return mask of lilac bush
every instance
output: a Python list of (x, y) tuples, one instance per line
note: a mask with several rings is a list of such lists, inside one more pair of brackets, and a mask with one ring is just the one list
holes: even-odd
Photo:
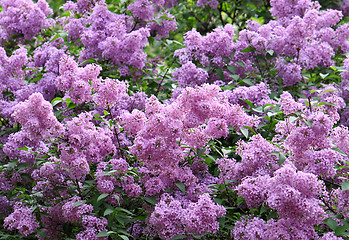
[[(232, 1), (194, 1), (134, 0), (130, 1), (88, 0), (69, 1), (64, 4), (44, 1), (1, 1), (0, 26), (0, 239), (261, 239), (347, 239), (349, 235), (349, 158), (348, 101), (349, 61), (347, 57), (349, 33), (346, 2), (288, 1), (275, 0), (245, 5)], [(252, 11), (254, 16), (244, 24), (245, 19)], [(204, 22), (212, 24), (203, 29)]]

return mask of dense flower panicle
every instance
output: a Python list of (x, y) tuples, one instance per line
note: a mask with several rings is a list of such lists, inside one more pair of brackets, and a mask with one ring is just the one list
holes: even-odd
[(263, 176), (253, 177), (245, 177), (236, 189), (238, 191), (238, 195), (244, 198), (248, 207), (250, 208), (254, 208), (256, 207), (267, 199), (268, 188), (268, 184), (267, 184), (270, 179), (271, 178), (267, 175), (261, 175)]
[(347, 57), (344, 61), (344, 71), (340, 74), (342, 78), (342, 82), (340, 84), (341, 89), (343, 93), (343, 97), (346, 99), (349, 99), (349, 86), (348, 88), (349, 80), (349, 58)]
[(176, 110), (181, 110), (182, 117), (184, 121), (184, 126), (189, 128), (201, 124), (205, 123), (206, 119), (214, 117), (218, 117), (226, 120), (227, 125), (230, 125), (238, 129), (244, 126), (256, 127), (259, 121), (253, 116), (248, 116), (239, 105), (231, 105), (225, 95), (217, 85), (210, 85), (206, 84), (199, 88), (200, 87), (193, 88), (189, 87), (183, 90), (181, 94), (173, 104)]
[(107, 231), (106, 227), (108, 223), (106, 218), (98, 218), (94, 216), (90, 215), (83, 215), (82, 218), (82, 224), (85, 230), (82, 231), (77, 234), (76, 239), (79, 240), (97, 240), (101, 239), (106, 240), (109, 238), (107, 237), (97, 237), (97, 234), (102, 231)]
[(343, 240), (343, 238), (341, 237), (334, 236), (336, 235), (332, 232), (330, 232), (325, 234), (319, 239), (322, 240)]
[(177, 29), (177, 25), (176, 20), (173, 15), (165, 11), (164, 13), (158, 15), (156, 18), (155, 22), (150, 22), (146, 25), (149, 27), (150, 31), (153, 35), (154, 32), (156, 34), (154, 38), (159, 40), (162, 38), (168, 38), (169, 36), (169, 32), (174, 31)]
[[(61, 204), (59, 202), (58, 204), (54, 204), (49, 208), (44, 208), (43, 210), (46, 214), (41, 215), (42, 221), (44, 227), (43, 230), (46, 234), (46, 238), (57, 239), (59, 239), (63, 237), (63, 225), (68, 222), (64, 219), (62, 212)], [(39, 239), (44, 240), (41, 236)]]
[(344, 239), (339, 237), (334, 236), (334, 233), (332, 232), (326, 234), (321, 238), (315, 233), (314, 229), (310, 226), (303, 226), (296, 222), (288, 221), (290, 220), (281, 219), (278, 221), (271, 219), (267, 222), (257, 217), (252, 218), (245, 218), (241, 219), (235, 224), (233, 232), (234, 239), (241, 240), (263, 240), (270, 239), (274, 240), (283, 239), (306, 239), (337, 240)]
[[(132, 197), (139, 197), (142, 192), (141, 188), (135, 181), (131, 176), (126, 174), (130, 167), (128, 163), (124, 159), (120, 158), (121, 159), (112, 159), (107, 162), (103, 162), (99, 163), (97, 169), (96, 173), (96, 177), (97, 185), (99, 192), (104, 193), (112, 193), (116, 194), (115, 189), (116, 186), (122, 188), (125, 192), (127, 196)], [(105, 175), (105, 173), (110, 171), (116, 172), (112, 175)]]
[(348, 127), (343, 126), (339, 126), (334, 128), (333, 128), (330, 135), (330, 138), (333, 143), (334, 144), (342, 151), (348, 156), (344, 156), (347, 160), (349, 157), (349, 132)]
[(22, 125), (23, 129), (27, 135), (30, 140), (42, 140), (48, 137), (58, 137), (62, 134), (63, 130), (63, 126), (56, 118), (53, 113), (53, 108), (51, 104), (43, 99), (43, 96), (39, 93), (33, 93), (29, 98), (29, 99), (16, 105), (14, 108), (13, 118)]
[(9, 216), (4, 219), (4, 226), (9, 229), (13, 230), (17, 229), (21, 235), (27, 236), (32, 233), (39, 228), (39, 224), (36, 220), (36, 218), (32, 211), (29, 207), (25, 206), (20, 203), (16, 203), (14, 206), (14, 212), (12, 212)]
[(107, 59), (111, 59), (115, 65), (122, 65), (126, 63), (125, 68), (127, 65), (138, 69), (142, 69), (145, 65), (146, 59), (146, 55), (143, 51), (143, 49), (148, 43), (148, 38), (150, 35), (149, 29), (145, 28), (141, 28), (132, 32), (121, 36), (112, 36), (108, 37), (102, 42), (97, 45), (102, 50), (102, 56)]
[(101, 67), (94, 64), (89, 64), (82, 68), (77, 66), (78, 65), (72, 57), (67, 56), (62, 58), (61, 57), (59, 71), (60, 75), (57, 79), (56, 83), (56, 87), (60, 90), (66, 92), (66, 95), (70, 97), (73, 103), (80, 104), (86, 102), (92, 101), (93, 97), (91, 92), (93, 87), (97, 88), (102, 87), (101, 80), (97, 78), (100, 73)]
[(217, 0), (198, 0), (196, 5), (199, 7), (202, 7), (207, 5), (212, 9), (216, 9), (219, 3)]
[(100, 2), (104, 2), (104, 0), (79, 0), (75, 3), (71, 1), (67, 1), (63, 6), (65, 11), (72, 11), (80, 13), (90, 12), (95, 5)]
[(116, 149), (112, 139), (114, 134), (108, 129), (100, 128), (96, 128), (94, 124), (91, 122), (92, 118), (91, 114), (83, 113), (67, 122), (67, 126), (63, 136), (64, 136), (65, 141), (59, 145), (60, 153), (61, 166), (69, 170), (70, 177), (74, 179), (80, 179), (90, 172), (89, 164), (93, 163), (97, 163), (101, 161), (110, 154), (115, 153)]
[[(23, 70), (24, 65), (25, 67), (28, 62), (27, 49), (22, 47), (14, 51), (12, 55), (8, 57), (4, 48), (0, 47), (0, 66), (1, 64), (0, 73), (0, 91), (14, 91), (18, 90), (25, 85), (23, 81), (25, 74)], [(3, 97), (1, 93), (1, 100)]]
[(151, 2), (147, 0), (136, 0), (135, 2), (129, 5), (127, 9), (132, 12), (133, 16), (137, 19), (139, 19), (145, 21), (153, 20), (154, 16), (154, 8)]
[(145, 114), (137, 109), (135, 109), (130, 113), (127, 111), (124, 112), (120, 117), (123, 121), (125, 123), (123, 126), (126, 132), (128, 132), (134, 135), (141, 130), (144, 126), (146, 119), (146, 118)]
[(276, 156), (270, 154), (275, 151), (279, 151), (278, 147), (268, 142), (260, 135), (255, 135), (251, 137), (250, 142), (244, 142), (240, 140), (237, 144), (237, 148), (236, 153), (241, 156), (241, 162), (236, 163), (234, 169), (236, 178), (241, 179), (246, 176), (271, 175), (275, 170), (279, 168), (278, 164), (278, 160)]
[(148, 220), (149, 224), (152, 226), (152, 230), (155, 230), (157, 235), (163, 239), (168, 240), (172, 238), (177, 235), (182, 235), (186, 232), (183, 230), (181, 220), (183, 216), (183, 209), (180, 201), (176, 200), (172, 197), (167, 195), (165, 196), (163, 195), (159, 203), (157, 203), (154, 210), (150, 216)]
[(160, 193), (164, 191), (166, 186), (165, 185), (159, 177), (155, 177), (145, 182), (144, 186), (146, 190), (145, 195), (146, 196), (152, 196)]
[(276, 0), (271, 0), (270, 2), (271, 6), (270, 13), (275, 17), (285, 17), (290, 18), (294, 16), (303, 16), (308, 9), (312, 6), (312, 1), (310, 0), (300, 0), (294, 1), (286, 0), (288, 1)]
[(296, 168), (292, 164), (287, 164), (275, 172), (273, 177), (269, 181), (269, 186), (268, 196), (266, 202), (272, 208), (277, 210), (280, 217), (283, 218), (297, 219), (297, 220), (311, 225), (316, 224), (320, 224), (323, 220), (326, 214), (319, 204), (320, 202), (317, 198), (323, 191), (323, 183), (317, 179), (317, 178), (314, 174), (301, 172), (302, 171), (296, 172)]
[(287, 86), (291, 86), (295, 84), (301, 80), (302, 78), (301, 71), (302, 69), (300, 65), (295, 63), (289, 63), (285, 62), (281, 57), (280, 59), (277, 63), (277, 67), (278, 71), (279, 71), (278, 76), (281, 76), (286, 87)]
[(94, 96), (95, 101), (98, 106), (104, 108), (109, 107), (115, 104), (123, 98), (128, 97), (127, 91), (128, 87), (128, 83), (112, 79), (108, 78), (103, 81), (97, 85), (95, 89), (96, 93)]
[(255, 178), (245, 178), (241, 184), (237, 188), (239, 196), (243, 196), (246, 200), (247, 205), (253, 208), (259, 205), (263, 201), (270, 207), (276, 210), (280, 218), (278, 221), (271, 219), (266, 223), (260, 219), (256, 218), (247, 221), (243, 219), (237, 222), (233, 232), (236, 239), (306, 239), (313, 238), (317, 239), (318, 237), (313, 227), (314, 224), (320, 224), (325, 218), (325, 210), (320, 206), (320, 202), (317, 197), (324, 192), (323, 183), (319, 181), (315, 175), (309, 173), (297, 172), (295, 167), (292, 164), (288, 163), (275, 172), (273, 177), (262, 176)]
[[(233, 52), (235, 44), (233, 39), (234, 33), (234, 27), (228, 23), (224, 28), (216, 28), (214, 32), (210, 33), (205, 36), (201, 36), (201, 34), (194, 29), (186, 33), (184, 37), (185, 41), (184, 44), (187, 48), (180, 49), (175, 51), (175, 56), (179, 56), (179, 59), (183, 65), (189, 61), (199, 61), (202, 66), (206, 67), (212, 64), (215, 66), (222, 67), (224, 64), (223, 57), (231, 57), (231, 53)], [(212, 60), (209, 59), (212, 58)]]
[(233, 232), (234, 239), (241, 240), (259, 240), (266, 239), (265, 236), (265, 232), (267, 227), (265, 224), (264, 220), (256, 217), (252, 219), (241, 219), (235, 223), (234, 229)]
[(86, 160), (90, 163), (96, 163), (104, 159), (108, 155), (115, 152), (115, 147), (112, 140), (113, 133), (109, 129), (101, 128), (96, 128), (92, 122), (91, 123), (92, 118), (91, 114), (82, 113), (77, 117), (73, 118), (71, 121), (67, 122), (67, 126), (65, 134), (63, 134), (67, 137), (69, 145), (77, 150), (78, 150), (86, 156)]
[(224, 207), (214, 203), (210, 197), (208, 193), (205, 193), (200, 196), (197, 202), (189, 204), (185, 210), (183, 215), (184, 219), (182, 221), (184, 228), (186, 232), (192, 233), (200, 235), (207, 233), (216, 233), (219, 228), (219, 224), (216, 220), (226, 214), (226, 210)]
[(46, 42), (41, 46), (35, 49), (33, 57), (33, 61), (34, 60), (31, 64), (35, 67), (45, 67), (46, 72), (51, 72), (57, 74), (59, 74), (59, 63), (62, 57), (66, 57), (66, 56), (65, 52), (67, 47), (63, 47), (64, 41), (65, 40), (61, 38), (57, 38), (51, 42)]
[[(146, 56), (142, 49), (148, 44), (148, 38), (150, 35), (150, 28), (144, 27), (133, 29), (129, 23), (133, 21), (131, 17), (123, 14), (116, 14), (109, 11), (105, 3), (99, 1), (93, 8), (91, 14), (79, 19), (69, 18), (65, 26), (65, 30), (69, 32), (69, 38), (74, 41), (81, 38), (81, 42), (86, 49), (80, 53), (79, 60), (84, 61), (93, 58), (99, 58), (103, 57), (112, 61), (114, 64), (119, 66), (119, 72), (121, 76), (130, 75), (131, 73), (129, 67), (139, 69), (145, 68)], [(130, 4), (128, 8), (133, 13), (135, 17), (148, 21), (154, 19), (154, 11), (153, 4), (147, 0), (141, 0)], [(176, 29), (171, 20), (163, 19), (163, 27), (158, 34), (162, 36), (167, 36), (168, 31)], [(157, 29), (156, 25), (152, 26)], [(170, 18), (170, 15), (165, 15)]]
[(343, 161), (343, 156), (338, 152), (331, 149), (323, 149), (319, 151), (310, 150), (304, 151), (304, 157), (299, 161), (294, 161), (297, 168), (303, 171), (308, 173), (312, 173), (316, 175), (321, 176), (324, 178), (334, 177), (339, 172), (335, 168), (336, 165), (342, 165)]
[[(45, 197), (50, 198), (54, 196), (61, 196), (66, 195), (64, 187), (67, 187), (66, 179), (68, 176), (67, 172), (62, 169), (59, 164), (59, 160), (55, 158), (50, 158), (51, 162), (48, 162), (42, 166), (38, 170), (34, 170), (31, 175), (33, 179), (34, 179), (38, 182), (37, 183), (33, 188), (34, 191), (42, 191)], [(63, 188), (62, 190), (54, 190), (54, 186), (59, 186)]]
[(82, 34), (85, 29), (86, 22), (87, 22), (85, 18), (70, 18), (68, 22), (64, 25), (64, 30), (69, 33), (68, 34), (67, 38), (69, 41), (76, 42), (77, 45), (81, 45), (80, 39)]
[(207, 71), (203, 70), (205, 69), (198, 68), (190, 61), (181, 66), (181, 68), (177, 69), (172, 73), (173, 79), (177, 81), (178, 84), (182, 87), (191, 86), (202, 85), (202, 84), (207, 82), (209, 76), (208, 75)]
[(75, 207), (74, 206), (75, 203), (81, 201), (80, 197), (74, 196), (62, 205), (62, 214), (65, 220), (68, 222), (74, 223), (75, 222), (80, 222), (81, 217), (86, 213), (91, 214), (92, 210), (93, 210), (93, 206), (89, 204), (85, 204), (85, 203)]
[(346, 218), (348, 218), (349, 216), (349, 191), (343, 191), (339, 188), (340, 189), (335, 189), (333, 192), (334, 197), (337, 204), (336, 203), (339, 212)]
[[(30, 140), (27, 135), (28, 134), (24, 131), (20, 131), (9, 135), (9, 136), (6, 143), (4, 144), (3, 148), (3, 152), (11, 159), (18, 159), (18, 162), (27, 162), (32, 163), (34, 162), (36, 157), (40, 157), (48, 153), (49, 149), (43, 141), (34, 140)], [(31, 148), (31, 150), (30, 151), (20, 150), (19, 149), (23, 148), (21, 149)], [(36, 152), (40, 152), (37, 155)]]
[[(260, 71), (259, 67), (254, 63), (259, 56), (263, 56), (267, 61), (267, 52), (270, 50), (275, 57), (272, 61), (278, 71), (277, 76), (283, 79), (284, 86), (289, 86), (294, 84), (303, 79), (300, 72), (304, 69), (313, 69), (318, 66), (328, 67), (334, 64), (332, 58), (338, 50), (346, 51), (348, 44), (343, 40), (347, 35), (347, 26), (342, 26), (335, 31), (332, 27), (338, 23), (343, 16), (340, 11), (332, 10), (320, 11), (316, 3), (312, 4), (311, 1), (297, 1), (294, 3), (290, 1), (272, 1), (272, 9), (280, 8), (280, 13), (284, 11), (288, 12), (295, 13), (294, 9), (300, 6), (301, 12), (292, 16), (286, 17), (287, 13), (284, 16), (263, 25), (249, 21), (247, 29), (240, 32), (238, 41), (234, 44), (236, 50), (233, 61), (243, 61), (247, 68), (243, 69), (237, 67), (237, 71), (240, 75), (251, 70), (256, 71)], [(254, 51), (243, 52), (247, 48), (252, 48)]]
[(292, 219), (280, 219), (277, 221), (273, 218), (269, 220), (268, 221), (266, 225), (265, 238), (266, 239), (276, 240), (281, 239), (317, 239), (318, 237), (316, 232), (312, 224), (307, 224), (301, 223)]
[[(334, 166), (343, 164), (344, 157), (337, 152), (332, 150), (333, 144), (330, 142), (337, 138), (334, 131), (334, 139), (329, 138), (331, 134), (333, 126), (339, 119), (339, 115), (338, 110), (342, 108), (344, 102), (337, 92), (329, 88), (319, 92), (319, 98), (321, 102), (310, 107), (306, 107), (305, 103), (295, 102), (290, 94), (285, 91), (280, 97), (281, 109), (287, 114), (293, 114), (295, 113), (300, 115), (299, 119), (295, 118), (289, 117), (285, 121), (277, 123), (276, 130), (280, 135), (275, 138), (278, 142), (281, 136), (286, 139), (280, 142), (291, 154), (289, 159), (293, 161), (298, 170), (324, 177), (333, 177), (338, 173)], [(326, 102), (334, 105), (320, 104)], [(342, 144), (335, 140), (334, 144)]]
[[(167, 105), (161, 104), (154, 96), (148, 99), (145, 110), (145, 118), (141, 116), (142, 122), (144, 122), (143, 129), (138, 130), (134, 144), (129, 150), (143, 160), (146, 165), (152, 169), (159, 169), (159, 165), (166, 166), (176, 166), (183, 156), (183, 151), (178, 144), (176, 140), (181, 139), (183, 144), (198, 149), (204, 146), (210, 137), (222, 137), (227, 135), (227, 126), (231, 125), (237, 128), (246, 126), (255, 127), (258, 121), (253, 117), (247, 115), (239, 105), (231, 105), (218, 86), (214, 85), (204, 85), (201, 87), (184, 89), (180, 95), (171, 103)], [(128, 115), (125, 115), (126, 129), (130, 129)], [(171, 158), (171, 162), (166, 160)]]
[(229, 102), (233, 104), (238, 104), (243, 106), (247, 106), (247, 104), (242, 100), (247, 100), (254, 104), (256, 106), (263, 106), (266, 104), (273, 104), (277, 103), (275, 101), (270, 99), (269, 95), (271, 91), (268, 87), (268, 85), (262, 82), (254, 86), (248, 87), (237, 87), (227, 94), (229, 98)]
[[(9, 215), (11, 209), (13, 204), (12, 202), (8, 200), (6, 196), (0, 196), (0, 216), (5, 216)], [(0, 188), (2, 191), (6, 189)]]
[(225, 120), (223, 119), (214, 118), (210, 118), (208, 122), (206, 127), (203, 132), (208, 136), (212, 138), (216, 138), (218, 139), (222, 137), (227, 137), (229, 132), (228, 126)]
[(170, 239), (177, 235), (182, 235), (186, 233), (191, 233), (200, 235), (206, 233), (216, 233), (219, 227), (219, 224), (216, 219), (222, 217), (226, 212), (225, 207), (215, 204), (207, 193), (200, 196), (197, 202), (190, 202), (186, 207), (178, 200), (166, 194), (162, 195), (160, 202), (155, 207), (154, 211), (150, 216), (148, 220), (150, 224), (150, 228), (163, 239)]
[(54, 21), (46, 18), (54, 12), (50, 9), (48, 3), (44, 0), (39, 0), (36, 4), (30, 0), (18, 0), (12, 1), (6, 0), (2, 0), (1, 3), (3, 10), (0, 14), (0, 25), (4, 30), (4, 31), (2, 38), (7, 40), (11, 35), (23, 35), (25, 40), (29, 40), (42, 30), (52, 25)]
[(114, 190), (116, 184), (116, 180), (114, 177), (107, 175), (103, 175), (107, 167), (108, 162), (102, 162), (98, 164), (96, 172), (96, 179), (98, 191), (101, 193), (112, 193)]
[(90, 172), (89, 164), (87, 161), (85, 156), (80, 154), (77, 149), (67, 147), (65, 148), (61, 147), (61, 155), (60, 153), (61, 166), (66, 169), (68, 169), (70, 178), (77, 180), (81, 179)]

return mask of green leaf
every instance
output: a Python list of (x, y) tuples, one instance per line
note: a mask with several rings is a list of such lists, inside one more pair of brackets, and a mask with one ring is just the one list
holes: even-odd
[(347, 182), (343, 182), (341, 185), (341, 190), (344, 191), (345, 191), (349, 190), (349, 181), (345, 181)]
[(230, 65), (228, 66), (227, 67), (227, 68), (230, 72), (235, 74), (236, 73), (236, 69), (235, 66), (231, 65)]
[(248, 138), (249, 134), (249, 133), (248, 129), (244, 128), (240, 129), (241, 133), (246, 137), (244, 138)]
[(250, 79), (243, 79), (242, 81), (246, 84), (250, 86), (253, 86), (253, 84)]
[(116, 210), (118, 211), (122, 211), (130, 215), (135, 215), (133, 213), (126, 209), (125, 208), (117, 207)]
[(253, 103), (250, 101), (246, 99), (238, 98), (242, 100), (249, 105), (252, 110), (253, 107)]
[(345, 156), (347, 156), (347, 154), (346, 154), (338, 148), (336, 147), (332, 148), (331, 149), (335, 151), (336, 151), (342, 155)]
[(264, 112), (265, 111), (267, 107), (273, 108), (277, 107), (275, 105), (271, 104), (265, 104), (263, 107)]
[(281, 151), (279, 154), (279, 159), (278, 164), (281, 165), (285, 162), (286, 158), (286, 157)]
[(25, 147), (14, 149), (17, 150), (29, 151), (29, 149), (26, 145)]
[(109, 196), (109, 194), (108, 193), (104, 193), (102, 194), (97, 198), (97, 202), (99, 202)]
[(348, 229), (348, 226), (338, 226), (334, 231), (336, 236), (348, 236), (349, 234), (349, 233), (345, 231)]
[(290, 116), (288, 119), (290, 123), (291, 123), (297, 120), (298, 118), (294, 116)]
[(333, 230), (335, 230), (336, 229), (338, 224), (334, 219), (330, 218), (328, 218), (325, 223), (327, 225)]
[(249, 130), (254, 134), (257, 134), (254, 129), (249, 126), (243, 126), (243, 128), (245, 128)]
[(259, 113), (263, 113), (264, 111), (263, 112), (263, 107), (262, 106), (258, 106), (256, 107), (251, 109), (254, 111)]
[(197, 152), (197, 156), (199, 157), (203, 156), (206, 150), (205, 148), (200, 148), (202, 149), (198, 149)]
[(246, 68), (245, 64), (242, 62), (237, 62), (236, 64), (240, 65), (241, 67)]
[(246, 52), (244, 53), (251, 52), (252, 52), (256, 50), (257, 49), (251, 46), (248, 47), (240, 51), (241, 52)]
[(108, 237), (110, 234), (106, 231), (102, 231), (100, 232), (95, 236), (98, 237)]
[(236, 82), (240, 77), (239, 75), (233, 74), (229, 76), (231, 76)]
[(172, 238), (171, 239), (171, 240), (182, 239), (188, 237), (185, 235), (178, 235)]
[(83, 202), (78, 201), (74, 203), (73, 208), (77, 207), (84, 204), (86, 202), (82, 201)]
[(319, 74), (322, 79), (324, 79), (331, 73), (323, 74), (321, 73)]
[(119, 237), (125, 240), (129, 240), (129, 238), (127, 236), (123, 235), (119, 235)]
[(67, 107), (68, 105), (68, 108), (71, 103), (72, 102), (70, 98), (66, 98), (65, 103), (66, 101)]
[(310, 129), (312, 127), (313, 121), (304, 120), (304, 121), (308, 126)]
[(223, 81), (224, 79), (224, 75), (222, 69), (218, 68), (216, 70), (217, 76), (218, 74), (219, 79)]
[(149, 196), (142, 198), (147, 202), (153, 205), (156, 205), (157, 203), (157, 201), (155, 197), (153, 196)]
[(186, 190), (186, 189), (185, 185), (181, 182), (176, 182), (175, 184), (184, 194)]
[(117, 215), (115, 217), (118, 222), (122, 225), (124, 226), (125, 224), (125, 218), (123, 216)]
[(337, 108), (338, 108), (338, 106), (332, 103), (328, 102), (322, 102), (318, 103), (318, 106), (326, 105), (333, 106)]
[(333, 89), (326, 89), (328, 90), (324, 90), (321, 95), (327, 93), (328, 92), (337, 91), (339, 90)]
[(105, 110), (103, 111), (104, 115), (105, 116), (110, 115), (110, 113)]
[(272, 155), (279, 156), (279, 159), (278, 164), (281, 165), (285, 162), (286, 158), (286, 157), (282, 152), (278, 151), (274, 151), (269, 154), (267, 155)]
[(268, 50), (267, 53), (272, 56), (274, 53), (274, 51), (272, 50)]
[(108, 208), (104, 211), (104, 216), (106, 216), (114, 212), (114, 209)]

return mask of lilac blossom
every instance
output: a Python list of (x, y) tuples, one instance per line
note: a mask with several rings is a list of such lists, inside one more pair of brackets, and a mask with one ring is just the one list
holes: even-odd
[(212, 9), (216, 9), (219, 3), (217, 0), (198, 0), (196, 5), (199, 7), (202, 7), (207, 5), (208, 6)]
[(39, 228), (39, 224), (36, 220), (36, 218), (32, 211), (29, 207), (25, 206), (20, 203), (16, 203), (14, 206), (14, 210), (9, 216), (4, 219), (4, 226), (9, 229), (12, 230), (18, 229), (19, 233), (25, 236), (27, 236), (35, 231)]
[(81, 201), (81, 198), (77, 196), (74, 196), (63, 204), (62, 207), (62, 214), (65, 220), (69, 222), (80, 222), (80, 220), (83, 214), (89, 213), (90, 214), (91, 213), (93, 209), (92, 205), (86, 204), (82, 204), (78, 206), (74, 207), (74, 204), (79, 201)]
[(53, 109), (51, 104), (43, 99), (43, 96), (39, 93), (33, 93), (29, 98), (29, 99), (16, 105), (14, 108), (13, 118), (22, 125), (23, 129), (27, 136), (31, 140), (42, 140), (48, 137), (59, 137), (63, 130), (63, 126), (56, 118), (53, 113)]
[(12, 36), (10, 35), (23, 35), (24, 39), (28, 40), (32, 38), (43, 29), (50, 27), (54, 23), (53, 19), (48, 19), (46, 18), (54, 12), (50, 9), (48, 3), (44, 0), (39, 0), (36, 4), (30, 0), (18, 0), (12, 1), (6, 0), (2, 0), (1, 3), (3, 10), (0, 14), (0, 25), (3, 29), (3, 34), (2, 38), (6, 40)]
[(143, 20), (144, 21), (148, 21), (153, 19), (154, 17), (154, 8), (151, 2), (147, 0), (136, 0), (135, 2), (129, 5), (127, 9), (132, 12), (133, 16), (137, 19)]

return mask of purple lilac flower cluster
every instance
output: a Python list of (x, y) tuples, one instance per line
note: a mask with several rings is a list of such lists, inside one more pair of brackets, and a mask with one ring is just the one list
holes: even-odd
[(0, 13), (0, 39), (4, 40), (8, 40), (12, 35), (17, 35), (22, 36), (24, 40), (29, 40), (32, 38), (43, 29), (47, 28), (53, 25), (54, 20), (47, 17), (54, 12), (49, 7), (48, 3), (44, 0), (40, 0), (35, 3), (30, 0), (16, 0), (14, 1), (2, 0), (1, 5), (3, 9)]
[[(184, 48), (170, 51), (175, 58), (167, 70), (160, 66), (149, 67), (155, 62), (150, 55), (159, 43), (169, 46), (175, 41), (162, 41), (177, 29), (175, 5), (184, 6), (182, 2), (158, 0), (133, 0), (115, 4), (122, 10), (114, 9), (103, 0), (80, 0), (64, 4), (65, 15), (59, 19), (47, 19), (53, 13), (46, 1), (2, 0), (0, 16), (0, 81), (0, 210), (1, 232), (12, 238), (62, 239), (69, 238), (93, 240), (102, 239), (180, 239), (212, 238), (229, 239), (302, 239), (337, 240), (348, 235), (349, 204), (349, 136), (347, 112), (349, 60), (342, 53), (348, 51), (348, 23), (340, 24), (344, 14), (337, 10), (320, 10), (320, 3), (307, 0), (284, 1), (272, 0), (270, 11), (274, 18), (264, 25), (250, 20), (247, 28), (236, 35), (234, 26), (230, 24), (217, 28), (203, 37), (195, 28), (184, 35)], [(219, 10), (223, 3), (215, 0), (197, 0), (196, 7)], [(330, 84), (316, 85), (317, 67), (329, 74), (319, 74), (323, 80), (341, 79)], [(51, 26), (55, 27), (43, 34), (39, 33)], [(326, 69), (335, 64), (344, 65), (343, 70), (338, 66)], [(300, 83), (301, 91), (291, 86)], [(247, 77), (258, 79), (255, 85)], [(57, 36), (49, 32), (58, 30)], [(247, 86), (238, 86), (243, 81)]]

